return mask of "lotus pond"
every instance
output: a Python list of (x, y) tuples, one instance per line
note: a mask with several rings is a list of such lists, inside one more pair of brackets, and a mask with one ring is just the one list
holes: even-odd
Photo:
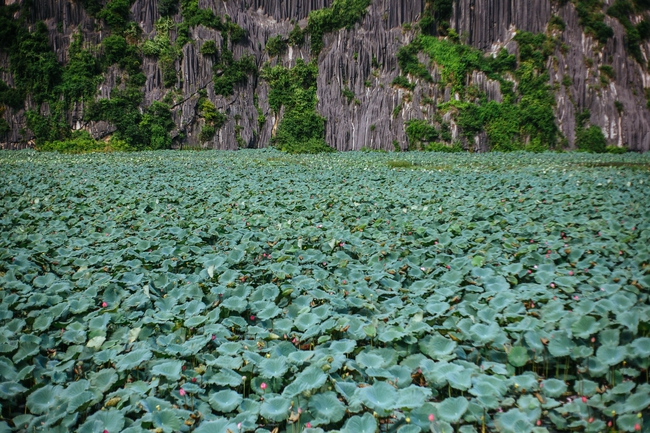
[(0, 153), (0, 431), (97, 432), (339, 432), (343, 433), (494, 432), (510, 433), (650, 431), (650, 299), (650, 157), (645, 155), (529, 154), (384, 154), (354, 153), (317, 156), (288, 156), (272, 150), (230, 152), (169, 152), (70, 156), (29, 152)]

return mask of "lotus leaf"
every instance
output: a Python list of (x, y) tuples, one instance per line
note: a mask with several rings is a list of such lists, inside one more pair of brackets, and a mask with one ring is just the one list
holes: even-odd
[(525, 365), (529, 360), (528, 352), (525, 347), (517, 346), (512, 348), (508, 354), (508, 360), (510, 364), (516, 367), (521, 367)]
[(326, 423), (337, 422), (341, 420), (345, 414), (345, 407), (338, 399), (334, 392), (325, 392), (325, 393), (313, 395), (309, 401), (309, 408), (312, 413), (321, 419)]
[(499, 431), (506, 433), (529, 433), (533, 431), (533, 425), (524, 413), (517, 409), (512, 409), (496, 417), (495, 424), (499, 426)]
[(425, 354), (434, 359), (440, 359), (449, 357), (453, 352), (457, 346), (454, 341), (443, 337), (439, 335), (429, 336), (421, 340), (419, 344), (420, 350)]
[(543, 389), (542, 387), (542, 392), (546, 395), (550, 397), (559, 397), (567, 390), (567, 386), (565, 382), (554, 378), (550, 378), (542, 381)]
[(341, 433), (375, 433), (377, 429), (377, 422), (373, 416), (370, 413), (366, 413), (362, 416), (354, 416), (348, 419), (341, 430)]
[(222, 390), (217, 392), (210, 394), (209, 398), (209, 402), (212, 408), (220, 412), (225, 413), (232, 412), (235, 408), (239, 406), (243, 399), (243, 397), (238, 393), (234, 391), (230, 390)]
[(457, 423), (469, 407), (469, 403), (467, 399), (463, 397), (456, 397), (454, 398), (448, 398), (442, 401), (438, 406), (438, 412), (441, 419), (450, 423), (453, 424)]
[(265, 398), (265, 399), (261, 406), (260, 413), (263, 417), (273, 421), (281, 421), (287, 418), (289, 414), (289, 410), (291, 406), (291, 401), (281, 396), (273, 396)]

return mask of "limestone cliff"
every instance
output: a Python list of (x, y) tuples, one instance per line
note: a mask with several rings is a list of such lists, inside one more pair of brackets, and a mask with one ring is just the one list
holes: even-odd
[[(225, 96), (215, 92), (215, 66), (222, 57), (201, 54), (202, 46), (208, 41), (233, 53), (234, 60), (252, 56), (256, 70), (261, 71), (265, 65), (293, 67), (298, 59), (318, 63), (317, 110), (325, 119), (325, 142), (338, 150), (410, 148), (405, 125), (414, 118), (448, 129), (451, 139), (474, 151), (489, 151), (492, 142), (485, 131), (467, 135), (451, 112), (439, 112), (438, 105), (460, 97), (440, 79), (441, 65), (421, 52), (418, 59), (430, 70), (432, 82), (408, 75), (412, 88), (392, 85), (401, 73), (397, 58), (399, 49), (411, 43), (419, 32), (417, 22), (425, 15), (426, 1), (373, 0), (358, 23), (324, 34), (323, 47), (316, 55), (310, 46), (312, 34), (306, 32), (303, 44), (289, 44), (271, 57), (266, 47), (270, 39), (279, 35), (285, 41), (296, 28), (306, 29), (310, 12), (332, 6), (332, 0), (198, 0), (198, 8), (213, 11), (216, 17), (226, 17), (246, 31), (243, 38), (233, 41), (224, 30), (200, 24), (189, 28), (189, 41), (178, 47), (181, 52), (164, 66), (160, 56), (142, 55), (141, 71), (147, 79), (140, 88), (144, 95), (140, 103), (142, 113), (155, 101), (167, 101), (175, 127), (171, 130), (174, 146), (195, 145), (219, 149), (255, 148), (268, 146), (283, 116), (283, 109), (276, 113), (269, 102), (270, 85), (257, 71), (234, 85), (233, 93)], [(518, 55), (517, 31), (551, 34), (558, 42), (545, 64), (555, 101), (553, 109), (559, 132), (558, 146), (574, 147), (577, 114), (589, 109), (589, 122), (601, 128), (609, 144), (641, 151), (650, 150), (650, 112), (646, 105), (645, 89), (650, 87), (648, 68), (650, 41), (640, 43), (641, 61), (632, 57), (626, 45), (626, 28), (616, 19), (606, 15), (605, 22), (614, 32), (603, 44), (588, 33), (581, 24), (574, 2), (558, 2), (547, 0), (454, 0), (448, 30), (439, 34), (457, 35), (459, 41), (495, 56), (504, 46), (510, 54)], [(35, 0), (15, 13), (14, 20), (24, 19), (24, 25), (33, 30), (38, 20), (46, 23), (50, 45), (61, 65), (69, 62), (69, 50), (75, 34), (82, 34), (85, 48), (99, 47), (112, 33), (104, 20), (90, 14), (80, 0)], [(52, 102), (38, 103), (28, 94), (22, 107), (3, 106), (2, 114), (9, 127), (0, 137), (2, 148), (15, 149), (33, 146), (33, 133), (26, 122), (27, 109), (48, 116)], [(65, 122), (73, 129), (86, 129), (96, 138), (109, 138), (116, 130), (116, 124), (89, 116), (89, 101), (76, 101), (64, 111)], [(157, 38), (158, 0), (136, 0), (131, 3), (129, 19), (138, 26), (136, 46)], [(469, 73), (464, 84), (476, 88), (486, 101), (502, 102), (502, 82), (479, 70)], [(94, 100), (109, 99), (115, 88), (124, 88), (124, 69), (113, 63), (104, 69)], [(215, 135), (206, 140), (200, 133), (208, 122), (200, 104), (207, 99), (225, 117), (223, 125), (217, 125)], [(0, 52), (0, 79), (10, 88), (16, 86), (8, 52)], [(175, 84), (165, 87), (165, 67), (175, 69)], [(178, 26), (185, 20), (180, 7), (170, 20)], [(172, 44), (180, 39), (174, 26), (167, 33)], [(559, 17), (564, 28), (548, 26), (553, 17)], [(642, 14), (629, 17), (635, 23), (642, 21)], [(18, 1), (5, 0), (5, 6)]]

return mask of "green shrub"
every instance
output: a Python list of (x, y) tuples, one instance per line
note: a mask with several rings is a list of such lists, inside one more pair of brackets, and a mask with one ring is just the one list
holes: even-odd
[(212, 56), (217, 54), (218, 53), (218, 49), (215, 42), (212, 40), (208, 40), (203, 43), (200, 49), (200, 54), (201, 54), (205, 56)]
[(300, 26), (296, 23), (294, 27), (290, 33), (289, 34), (288, 39), (288, 43), (291, 45), (295, 46), (299, 46), (303, 44), (305, 38), (304, 33)]
[(433, 152), (441, 152), (452, 153), (463, 152), (462, 145), (458, 142), (456, 142), (451, 145), (444, 143), (438, 142), (434, 142), (428, 144), (424, 146), (423, 150)]
[(413, 119), (406, 122), (406, 127), (405, 131), (409, 141), (409, 150), (423, 150), (423, 143), (431, 143), (438, 139), (439, 133), (437, 129), (433, 126), (428, 124), (425, 120)]
[(91, 100), (93, 99), (98, 86), (101, 82), (103, 69), (98, 58), (91, 51), (82, 49), (83, 39), (81, 33), (76, 33), (73, 38), (69, 51), (70, 60), (63, 70), (62, 81), (60, 88), (64, 95), (67, 104), (84, 99)]
[(50, 46), (47, 26), (42, 22), (38, 22), (33, 33), (20, 32), (10, 52), (10, 63), (16, 88), (20, 94), (31, 94), (37, 104), (56, 99), (56, 87), (60, 84), (63, 70)]
[(576, 147), (581, 151), (596, 153), (604, 153), (607, 149), (607, 144), (606, 139), (600, 127), (596, 126), (591, 126), (588, 128), (581, 128), (577, 131), (576, 138)]
[(398, 75), (393, 81), (391, 84), (392, 86), (399, 87), (403, 88), (407, 90), (412, 91), (415, 89), (415, 83), (411, 83), (408, 79), (408, 78), (402, 75)]
[(262, 72), (262, 78), (268, 82), (270, 87), (269, 102), (271, 108), (277, 115), (284, 107), (284, 115), (278, 127), (276, 134), (271, 143), (280, 150), (290, 153), (310, 153), (331, 152), (335, 151), (325, 143), (325, 119), (316, 112), (317, 96), (316, 97), (318, 68), (315, 62), (307, 64), (301, 59), (297, 59), (295, 66), (291, 69), (280, 66), (265, 68)]
[(130, 10), (133, 0), (110, 0), (97, 15), (97, 17), (104, 20), (111, 30), (117, 32), (121, 32), (125, 30), (127, 22), (129, 21)]
[(601, 8), (601, 2), (598, 0), (577, 0), (576, 10), (579, 17), (579, 24), (585, 28), (585, 32), (595, 37), (599, 42), (604, 44), (606, 41), (614, 35), (612, 28), (605, 24), (604, 21), (605, 16), (600, 12)]
[(205, 143), (213, 138), (216, 132), (215, 127), (211, 125), (207, 124), (201, 129), (199, 136), (199, 140), (201, 143)]
[(284, 52), (287, 48), (287, 40), (282, 37), (281, 35), (277, 35), (268, 39), (265, 49), (270, 57), (274, 57)]
[(23, 107), (24, 103), (24, 97), (18, 89), (14, 88), (8, 86), (4, 81), (0, 80), (0, 104), (3, 104), (13, 108), (19, 109)]
[(319, 53), (323, 47), (323, 43), (322, 39), (324, 34), (338, 30), (342, 28), (350, 28), (362, 18), (371, 2), (371, 0), (334, 0), (330, 7), (311, 11), (308, 18), (308, 25), (306, 30), (311, 34), (311, 48), (314, 53)]
[(213, 66), (213, 71), (214, 75), (213, 82), (215, 92), (217, 95), (228, 96), (234, 94), (234, 85), (247, 83), (248, 75), (257, 72), (257, 68), (255, 64), (255, 60), (253, 56), (245, 56), (238, 60), (234, 60), (233, 53), (225, 49), (223, 49), (220, 63)]
[(559, 31), (564, 31), (566, 27), (566, 23), (557, 15), (552, 15), (550, 21), (549, 19), (548, 27), (552, 29), (561, 30)]
[(341, 90), (342, 95), (347, 99), (348, 104), (352, 102), (355, 98), (355, 94), (347, 86)]
[(0, 117), (0, 136), (4, 135), (10, 131), (11, 130), (10, 127), (9, 123), (2, 117)]
[(175, 15), (178, 11), (178, 6), (179, 0), (158, 0), (157, 7), (158, 5), (158, 11), (161, 16), (168, 16)]
[(412, 42), (412, 43), (402, 47), (398, 50), (397, 55), (398, 64), (404, 75), (410, 74), (416, 77), (423, 79), (428, 82), (432, 82), (433, 79), (426, 66), (419, 62), (417, 55), (422, 48), (421, 41), (419, 38)]
[(602, 73), (612, 80), (616, 78), (615, 72), (611, 65), (602, 65), (598, 68)]
[(611, 145), (607, 145), (605, 149), (605, 152), (611, 154), (624, 154), (628, 152), (628, 149), (625, 147), (620, 147)]

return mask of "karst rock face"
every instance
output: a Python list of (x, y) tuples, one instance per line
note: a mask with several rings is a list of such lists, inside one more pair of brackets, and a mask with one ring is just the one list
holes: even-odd
[[(425, 0), (374, 0), (356, 25), (325, 34), (322, 49), (316, 58), (310, 49), (309, 38), (300, 46), (289, 46), (282, 54), (272, 57), (264, 50), (269, 38), (279, 35), (287, 37), (297, 23), (302, 28), (306, 28), (309, 12), (331, 6), (332, 0), (199, 0), (199, 7), (212, 10), (217, 16), (227, 16), (246, 31), (246, 36), (236, 43), (226, 42), (235, 59), (251, 54), (259, 71), (265, 63), (291, 67), (300, 59), (318, 62), (317, 110), (325, 119), (325, 141), (337, 150), (380, 149), (390, 151), (409, 147), (404, 125), (411, 119), (432, 119), (436, 114), (436, 104), (423, 104), (425, 96), (439, 102), (456, 97), (447, 88), (411, 77), (416, 86), (413, 91), (390, 85), (401, 72), (396, 58), (399, 48), (411, 42), (417, 33), (416, 24), (425, 9)], [(547, 61), (549, 80), (556, 102), (553, 110), (566, 147), (574, 147), (577, 113), (590, 109), (590, 124), (599, 126), (610, 144), (638, 151), (650, 151), (650, 117), (644, 89), (650, 86), (647, 63), (650, 43), (642, 42), (640, 47), (645, 65), (630, 56), (625, 47), (625, 29), (616, 18), (605, 16), (605, 22), (615, 34), (602, 45), (581, 28), (574, 3), (545, 0), (454, 0), (450, 24), (463, 42), (493, 55), (503, 48), (516, 55), (519, 46), (513, 39), (517, 31), (548, 32), (551, 16), (559, 16), (567, 26), (555, 35), (563, 44)], [(219, 31), (200, 25), (190, 28), (190, 43), (185, 44), (174, 65), (178, 79), (175, 88), (165, 88), (160, 63), (157, 59), (144, 56), (142, 69), (145, 76), (143, 109), (174, 91), (171, 107), (175, 129), (170, 132), (176, 145), (191, 145), (219, 149), (258, 148), (269, 146), (283, 112), (274, 113), (269, 104), (269, 85), (259, 74), (251, 73), (245, 83), (237, 84), (231, 96), (216, 95), (213, 86), (213, 58), (200, 54), (201, 45), (210, 40), (220, 46), (223, 37)], [(80, 0), (33, 0), (25, 24), (32, 27), (40, 20), (48, 26), (50, 44), (61, 64), (67, 63), (73, 34), (82, 32), (86, 46), (97, 45), (111, 33), (105, 24), (87, 13)], [(18, 149), (33, 146), (32, 135), (26, 124), (26, 109), (36, 109), (48, 114), (48, 104), (37, 105), (27, 96), (24, 109), (5, 108), (3, 115), (10, 130), (0, 137), (2, 149)], [(156, 35), (155, 24), (160, 17), (157, 0), (134, 0), (130, 18), (142, 29), (141, 40), (151, 39)], [(78, 102), (66, 111), (66, 120), (72, 129), (86, 129), (96, 138), (110, 137), (116, 126), (104, 121), (88, 121), (85, 117), (86, 104)], [(216, 109), (226, 114), (227, 120), (211, 139), (201, 143), (198, 135), (205, 123), (197, 106), (202, 88)], [(114, 65), (107, 68), (97, 89), (96, 99), (109, 98), (113, 88), (121, 85), (122, 70)], [(499, 83), (475, 71), (466, 79), (487, 95), (488, 100), (500, 101), (502, 97)], [(491, 146), (485, 132), (468, 140), (452, 121), (450, 133), (472, 151), (487, 151)], [(10, 86), (14, 83), (7, 53), (0, 52), (0, 79)], [(602, 80), (601, 65), (612, 65), (615, 78)], [(439, 72), (433, 64), (429, 69), (434, 79)], [(171, 18), (178, 24), (183, 18), (179, 12)], [(560, 85), (566, 76), (570, 77), (571, 85)], [(259, 122), (260, 113), (265, 116), (266, 122)], [(18, 0), (5, 0), (5, 6)]]

